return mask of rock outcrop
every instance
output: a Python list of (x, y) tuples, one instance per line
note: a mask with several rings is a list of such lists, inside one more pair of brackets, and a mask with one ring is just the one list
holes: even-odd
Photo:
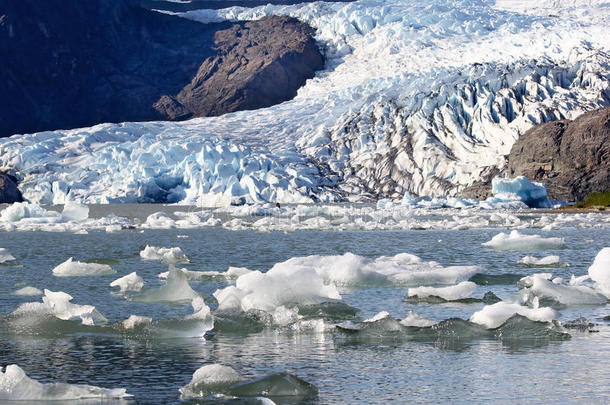
[(22, 202), (23, 200), (22, 195), (17, 186), (17, 182), (15, 178), (7, 174), (0, 172), (0, 203), (7, 203)]
[(218, 55), (205, 60), (193, 80), (174, 97), (165, 95), (155, 104), (155, 108), (167, 119), (173, 120), (196, 116), (211, 116), (239, 110), (250, 110), (273, 105), (293, 98), (298, 88), (305, 84), (306, 80), (313, 77), (315, 71), (323, 67), (323, 58), (312, 37), (313, 31), (308, 25), (290, 17), (269, 16), (259, 20), (238, 24), (216, 33), (214, 41)]
[(589, 193), (610, 190), (610, 108), (604, 108), (583, 114), (574, 120), (560, 120), (535, 126), (521, 136), (513, 146), (508, 157), (507, 175), (511, 177), (524, 175), (533, 180), (543, 182), (546, 186), (550, 198), (571, 201), (582, 200)]
[[(89, 126), (103, 122), (142, 121), (164, 119), (182, 119), (212, 111), (216, 114), (230, 111), (234, 108), (258, 108), (293, 97), (298, 87), (320, 67), (321, 56), (311, 37), (311, 28), (290, 18), (248, 23), (226, 23), (204, 24), (142, 8), (139, 0), (23, 0), (2, 2), (0, 8), (0, 94), (3, 100), (0, 112), (0, 137), (43, 130)], [(224, 82), (217, 72), (211, 80), (201, 77), (212, 67), (210, 63), (230, 63), (224, 70), (237, 69)], [(221, 109), (210, 105), (200, 106), (196, 102), (212, 103), (223, 98), (224, 86), (230, 86), (230, 99), (242, 102), (225, 102)], [(234, 82), (244, 68), (252, 75), (240, 95)], [(285, 79), (274, 82), (271, 87), (264, 77), (275, 74), (286, 75)], [(244, 59), (257, 57), (265, 71), (258, 75), (253, 63)], [(261, 54), (267, 46), (279, 60), (271, 60)], [(218, 37), (224, 43), (233, 45), (236, 49), (218, 48)], [(246, 34), (242, 45), (239, 38), (230, 38), (231, 34)], [(201, 89), (212, 82), (214, 91)], [(289, 35), (297, 35), (301, 42), (296, 41)], [(258, 93), (256, 98), (251, 96), (252, 90)], [(209, 97), (210, 92), (221, 96)], [(297, 54), (303, 52), (301, 60)], [(248, 53), (239, 55), (240, 50)]]

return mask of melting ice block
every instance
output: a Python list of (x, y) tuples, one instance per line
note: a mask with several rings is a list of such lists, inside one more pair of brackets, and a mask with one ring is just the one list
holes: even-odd
[(90, 263), (86, 263), (75, 261), (74, 262), (72, 257), (66, 261), (55, 267), (52, 271), (54, 275), (60, 277), (79, 276), (83, 276), (104, 275), (117, 273), (111, 266), (104, 264)]
[(133, 291), (139, 291), (143, 288), (144, 282), (142, 277), (138, 276), (136, 272), (131, 273), (115, 280), (110, 283), (110, 287), (120, 287), (120, 292)]
[(605, 247), (596, 256), (593, 263), (588, 269), (588, 273), (591, 279), (596, 282), (599, 289), (606, 297), (610, 298), (610, 247)]
[(244, 382), (230, 387), (226, 392), (229, 395), (240, 397), (260, 397), (265, 396), (272, 397), (296, 397), (307, 398), (316, 396), (318, 392), (317, 388), (313, 385), (293, 375), (283, 372), (277, 373), (251, 381)]
[(64, 204), (63, 210), (61, 216), (64, 221), (71, 221), (80, 222), (88, 219), (89, 212), (89, 208), (87, 205), (81, 204), (77, 202), (73, 202), (69, 201)]
[(429, 327), (436, 324), (437, 322), (423, 317), (413, 312), (414, 311), (409, 311), (404, 319), (400, 321), (401, 325), (409, 327)]
[(0, 264), (8, 261), (12, 261), (15, 260), (15, 257), (10, 254), (8, 250), (4, 248), (0, 248)]
[(125, 389), (109, 389), (88, 385), (76, 385), (64, 383), (48, 383), (44, 384), (28, 377), (23, 369), (15, 364), (6, 366), (4, 373), (0, 368), (0, 400), (5, 401), (70, 401), (86, 399), (94, 399), (98, 400), (131, 397), (131, 395), (127, 394)]
[(482, 244), (484, 246), (488, 246), (498, 250), (517, 250), (528, 251), (561, 248), (565, 246), (565, 239), (556, 237), (544, 238), (539, 235), (531, 235), (523, 234), (516, 230), (512, 230), (510, 234), (502, 233), (497, 234), (489, 241)]
[(559, 279), (555, 279), (551, 281), (552, 276), (546, 272), (542, 274), (536, 274), (522, 278), (519, 284), (525, 287), (521, 292), (522, 301), (531, 301), (533, 297), (550, 299), (560, 304), (567, 305), (602, 305), (607, 303), (606, 297), (598, 293), (592, 288), (582, 285), (566, 285)]
[(521, 201), (531, 208), (551, 208), (552, 204), (547, 198), (547, 192), (545, 186), (540, 183), (532, 182), (524, 176), (520, 176), (515, 178), (503, 178), (497, 177), (492, 180), (492, 192), (495, 198), (505, 201)]
[(539, 259), (533, 256), (526, 256), (520, 259), (517, 263), (524, 265), (524, 266), (535, 267), (557, 266), (562, 265), (559, 256), (555, 255), (551, 255)]
[(557, 318), (558, 312), (551, 308), (547, 307), (538, 307), (538, 299), (534, 299), (534, 306), (531, 308), (515, 303), (503, 301), (491, 305), (487, 305), (481, 310), (476, 312), (470, 317), (470, 321), (484, 326), (489, 329), (493, 329), (499, 327), (515, 314), (518, 314), (534, 321), (549, 322)]
[(44, 316), (49, 314), (63, 320), (80, 320), (83, 325), (96, 325), (105, 323), (107, 320), (103, 315), (99, 313), (95, 307), (91, 305), (81, 305), (70, 303), (73, 297), (63, 291), (55, 292), (45, 289), (42, 299), (43, 303), (37, 302), (25, 303), (21, 305), (11, 314), (17, 316)]
[(160, 288), (147, 294), (139, 296), (134, 298), (135, 301), (144, 302), (171, 302), (190, 301), (196, 298), (199, 298), (199, 294), (192, 289), (189, 284), (186, 275), (179, 269), (172, 265), (169, 265), (169, 275), (166, 284)]
[(473, 282), (469, 281), (464, 281), (454, 286), (442, 287), (439, 288), (422, 286), (423, 287), (411, 288), (408, 289), (408, 297), (417, 296), (423, 298), (433, 296), (441, 298), (448, 301), (453, 301), (469, 297), (476, 289), (477, 285)]
[(37, 218), (42, 220), (57, 221), (60, 219), (60, 215), (56, 212), (46, 210), (35, 203), (23, 202), (17, 202), (19, 203), (14, 203), (0, 212), (0, 222), (17, 222), (27, 218)]
[(144, 260), (157, 260), (169, 264), (185, 263), (189, 263), (189, 260), (180, 247), (164, 248), (166, 247), (158, 247), (146, 245), (145, 249), (140, 252), (140, 257)]
[(187, 398), (206, 397), (212, 394), (222, 392), (228, 387), (244, 380), (245, 379), (230, 367), (219, 364), (209, 364), (202, 367), (195, 371), (190, 382), (186, 385), (179, 389), (182, 398)]
[(30, 296), (41, 295), (44, 293), (42, 291), (34, 287), (28, 286), (27, 286), (13, 292), (14, 295), (26, 296)]

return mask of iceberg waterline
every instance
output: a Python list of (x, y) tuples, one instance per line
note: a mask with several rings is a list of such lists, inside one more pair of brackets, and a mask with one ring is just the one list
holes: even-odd
[[(138, 123), (102, 124), (89, 128), (24, 135), (0, 140), (0, 167), (18, 175), (24, 196), (34, 202), (59, 204), (72, 199), (92, 203), (127, 202), (178, 202), (212, 206), (249, 202), (292, 202), (355, 200), (365, 197), (400, 198), (407, 192), (417, 195), (455, 195), (493, 168), (503, 168), (504, 159), (516, 137), (532, 125), (558, 118), (573, 118), (581, 112), (608, 105), (610, 48), (603, 21), (608, 12), (602, 3), (569, 5), (571, 11), (560, 18), (532, 13), (529, 6), (500, 7), (486, 1), (431, 0), (425, 2), (364, 0), (352, 3), (311, 3), (298, 5), (194, 11), (182, 16), (199, 21), (246, 20), (270, 14), (291, 15), (315, 27), (317, 39), (326, 50), (327, 67), (301, 89), (294, 100), (270, 108), (178, 123)], [(568, 9), (563, 2), (556, 9)]]

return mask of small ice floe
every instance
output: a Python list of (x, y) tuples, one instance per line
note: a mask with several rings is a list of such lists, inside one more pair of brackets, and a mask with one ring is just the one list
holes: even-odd
[(119, 287), (121, 293), (129, 291), (139, 291), (143, 288), (144, 282), (142, 277), (138, 276), (136, 272), (132, 272), (132, 273), (117, 279), (113, 281), (108, 285), (111, 287)]
[(109, 389), (88, 385), (60, 383), (42, 383), (30, 378), (26, 375), (25, 371), (15, 364), (6, 365), (4, 372), (0, 367), (0, 400), (5, 401), (67, 401), (88, 400), (92, 399), (99, 400), (104, 400), (131, 397), (131, 395), (127, 394), (125, 389)]
[(560, 257), (556, 255), (550, 255), (539, 259), (533, 256), (525, 256), (518, 261), (518, 264), (522, 265), (526, 267), (569, 267), (569, 264), (560, 262)]
[(42, 295), (43, 293), (42, 291), (37, 288), (29, 286), (27, 286), (13, 292), (13, 295), (26, 296), (33, 296)]
[(176, 227), (176, 223), (167, 213), (163, 212), (155, 212), (147, 217), (146, 221), (141, 225), (142, 228), (153, 229), (171, 229)]
[(158, 247), (146, 245), (145, 249), (140, 252), (140, 257), (144, 260), (156, 260), (168, 264), (189, 263), (189, 260), (180, 247), (164, 248), (166, 247)]
[(510, 234), (502, 233), (497, 234), (489, 241), (482, 244), (484, 246), (488, 246), (498, 250), (534, 251), (537, 250), (565, 248), (565, 239), (556, 237), (544, 238), (539, 235), (531, 235), (523, 234), (516, 230), (512, 230)]
[(190, 301), (200, 296), (199, 294), (193, 290), (189, 284), (186, 276), (181, 270), (170, 264), (169, 269), (169, 275), (165, 285), (156, 290), (143, 295), (134, 297), (134, 300), (140, 302), (173, 302)]
[(550, 300), (552, 304), (567, 305), (603, 305), (607, 303), (606, 297), (598, 293), (594, 289), (584, 285), (576, 285), (573, 283), (569, 285), (564, 284), (562, 279), (558, 278), (553, 279), (551, 274), (547, 273), (540, 273), (522, 278), (518, 284), (523, 287), (519, 294), (523, 302), (531, 302), (535, 298), (539, 299), (545, 302)]
[(10, 261), (14, 261), (15, 259), (15, 257), (11, 255), (7, 249), (5, 248), (0, 248), (0, 264)]
[(49, 211), (41, 207), (37, 203), (23, 202), (18, 202), (10, 205), (0, 212), (0, 222), (10, 223), (18, 222), (27, 219), (34, 220), (30, 222), (43, 222), (50, 223), (57, 222), (61, 220), (60, 214), (54, 211)]
[(218, 364), (210, 364), (202, 367), (194, 372), (190, 383), (179, 389), (182, 398), (194, 398), (207, 397), (214, 394), (232, 397), (266, 399), (263, 403), (273, 403), (265, 397), (278, 397), (285, 398), (289, 397), (303, 399), (311, 398), (318, 395), (317, 387), (293, 375), (283, 372), (277, 373), (257, 379), (247, 381), (233, 369), (230, 367)]
[(52, 315), (63, 320), (78, 320), (85, 325), (97, 325), (106, 323), (107, 319), (101, 314), (97, 310), (93, 305), (81, 305), (70, 303), (73, 297), (63, 291), (55, 292), (45, 289), (41, 302), (22, 303), (11, 315), (16, 316), (39, 316)]
[(474, 282), (468, 281), (464, 281), (456, 285), (440, 288), (421, 286), (423, 287), (411, 288), (408, 289), (408, 297), (417, 297), (421, 299), (424, 299), (428, 297), (438, 297), (446, 301), (454, 301), (466, 298), (468, 297), (476, 290), (477, 286)]
[(549, 307), (539, 307), (537, 298), (533, 300), (532, 307), (523, 306), (518, 303), (503, 301), (491, 305), (487, 305), (482, 309), (474, 313), (469, 320), (474, 323), (482, 325), (489, 329), (494, 329), (499, 327), (515, 314), (525, 317), (533, 321), (550, 322), (558, 317), (558, 312)]
[[(226, 272), (212, 271), (193, 271), (183, 268), (178, 269), (183, 272), (189, 281), (198, 280), (215, 279), (219, 279), (234, 280), (243, 275), (252, 272), (249, 269), (241, 267), (229, 267)], [(169, 276), (169, 272), (163, 272), (158, 274), (159, 279), (165, 279)]]
[(436, 324), (437, 322), (423, 317), (417, 314), (412, 311), (409, 311), (404, 319), (400, 321), (400, 324), (407, 327), (429, 327)]
[(610, 247), (605, 247), (597, 254), (592, 265), (588, 268), (588, 273), (591, 279), (595, 282), (597, 287), (601, 293), (610, 299)]
[(122, 322), (122, 326), (126, 329), (134, 329), (136, 326), (141, 325), (148, 325), (152, 323), (152, 318), (150, 317), (134, 315), (131, 315), (130, 317), (126, 319)]
[(110, 266), (105, 264), (91, 263), (86, 263), (75, 261), (74, 262), (72, 256), (68, 260), (55, 267), (52, 271), (54, 276), (62, 277), (77, 276), (89, 276), (113, 274), (117, 272)]

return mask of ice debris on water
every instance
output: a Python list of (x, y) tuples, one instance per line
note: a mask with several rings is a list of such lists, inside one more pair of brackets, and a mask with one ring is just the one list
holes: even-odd
[(592, 280), (596, 282), (597, 287), (606, 297), (610, 298), (610, 247), (605, 247), (597, 254), (592, 264), (588, 270), (588, 274)]
[(62, 291), (54, 292), (45, 288), (41, 303), (37, 302), (23, 303), (14, 311), (10, 314), (18, 317), (39, 316), (51, 315), (63, 320), (77, 320), (86, 325), (97, 325), (106, 323), (107, 319), (101, 314), (97, 310), (93, 305), (82, 305), (74, 304), (70, 302), (74, 297)]
[(136, 272), (133, 272), (125, 276), (119, 278), (113, 281), (108, 285), (111, 287), (119, 287), (121, 293), (129, 291), (140, 291), (144, 285), (144, 281), (142, 277), (138, 276)]
[(16, 364), (6, 365), (4, 372), (0, 367), (0, 400), (5, 401), (65, 401), (88, 400), (92, 399), (99, 400), (105, 400), (131, 397), (132, 395), (127, 394), (125, 389), (109, 389), (88, 385), (60, 383), (41, 383), (28, 377), (23, 369)]
[(186, 385), (179, 389), (182, 398), (189, 398), (206, 397), (213, 394), (222, 392), (228, 387), (244, 380), (244, 378), (231, 367), (218, 364), (210, 364), (201, 367), (194, 372), (190, 382)]
[(502, 232), (496, 235), (489, 241), (482, 244), (484, 246), (488, 246), (498, 250), (504, 250), (531, 251), (549, 249), (555, 249), (565, 247), (565, 239), (557, 237), (545, 238), (539, 235), (534, 235), (522, 234), (517, 230), (513, 230), (508, 234)]
[(68, 260), (55, 267), (52, 271), (54, 276), (62, 277), (79, 276), (86, 276), (103, 275), (114, 274), (117, 272), (110, 266), (105, 264), (91, 263), (85, 263), (76, 261), (75, 262), (71, 256)]
[(550, 307), (539, 307), (538, 298), (535, 298), (532, 303), (532, 307), (523, 306), (519, 303), (515, 302), (502, 301), (491, 305), (487, 305), (482, 309), (474, 313), (470, 318), (471, 322), (482, 325), (489, 329), (494, 329), (499, 327), (515, 314), (523, 316), (533, 321), (550, 322), (558, 317), (559, 313)]
[(199, 296), (199, 294), (191, 288), (185, 275), (181, 270), (170, 264), (169, 269), (169, 275), (165, 285), (156, 290), (134, 297), (133, 300), (140, 302), (172, 302), (191, 301)]
[(525, 256), (518, 261), (518, 265), (519, 264), (529, 267), (568, 267), (570, 264), (560, 262), (560, 257), (556, 255), (550, 255), (539, 259), (533, 256)]
[(150, 317), (134, 315), (130, 315), (130, 317), (126, 319), (122, 322), (122, 326), (126, 329), (134, 329), (136, 326), (141, 325), (148, 325), (152, 323), (152, 318)]
[(404, 319), (400, 320), (400, 324), (407, 327), (429, 327), (436, 324), (437, 322), (423, 317), (417, 314), (412, 311), (409, 311)]
[(523, 302), (531, 302), (535, 297), (541, 300), (550, 300), (555, 303), (565, 305), (603, 305), (607, 303), (607, 298), (590, 287), (583, 285), (565, 285), (562, 280), (558, 278), (553, 279), (551, 274), (547, 273), (539, 273), (525, 277), (520, 280), (519, 285), (523, 287), (519, 294)]
[(166, 247), (158, 247), (146, 245), (144, 249), (140, 253), (140, 257), (144, 260), (156, 260), (168, 264), (189, 263), (189, 260), (185, 253), (182, 251), (180, 247), (164, 248)]
[(42, 295), (43, 293), (42, 291), (37, 288), (29, 286), (27, 286), (13, 292), (13, 295), (27, 296), (31, 296)]
[(10, 261), (14, 261), (15, 259), (15, 257), (11, 255), (7, 249), (5, 248), (0, 248), (0, 264)]
[(477, 286), (474, 282), (468, 281), (464, 281), (456, 285), (445, 287), (430, 287), (424, 286), (408, 289), (408, 296), (411, 297), (417, 296), (419, 298), (424, 298), (432, 296), (441, 298), (447, 301), (453, 301), (469, 297), (475, 290)]

